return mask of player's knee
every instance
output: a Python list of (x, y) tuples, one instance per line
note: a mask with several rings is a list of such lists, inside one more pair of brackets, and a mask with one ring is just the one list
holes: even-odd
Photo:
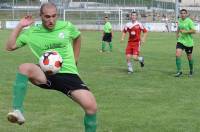
[(138, 56), (134, 55), (133, 54), (133, 58), (136, 62), (138, 60)]
[(176, 52), (176, 57), (180, 57), (181, 55), (181, 54)]
[(88, 114), (95, 114), (97, 111), (97, 106), (96, 102), (91, 102), (93, 103), (88, 104), (86, 108), (85, 106), (85, 112)]
[(28, 75), (30, 73), (31, 67), (29, 63), (23, 63), (25, 64), (21, 64), (18, 68), (18, 71), (23, 74), (26, 75)]

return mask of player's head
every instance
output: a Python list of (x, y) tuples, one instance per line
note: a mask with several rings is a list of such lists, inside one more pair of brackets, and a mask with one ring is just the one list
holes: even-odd
[(53, 3), (44, 3), (43, 5), (42, 3), (40, 10), (40, 14), (42, 21), (43, 26), (48, 29), (53, 29), (56, 23), (57, 15), (57, 9), (55, 4)]
[(109, 21), (108, 20), (108, 16), (105, 16), (104, 19), (105, 22)]
[(137, 20), (137, 13), (138, 12), (132, 11), (130, 15), (130, 17), (133, 22)]
[(187, 17), (188, 13), (186, 9), (181, 9), (180, 12), (180, 16), (183, 20), (184, 19)]

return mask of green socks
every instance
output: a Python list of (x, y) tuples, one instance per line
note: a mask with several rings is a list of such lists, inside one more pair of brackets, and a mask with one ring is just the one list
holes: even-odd
[(187, 60), (189, 61), (189, 65), (190, 71), (193, 71), (193, 65), (194, 61), (192, 60)]
[(110, 50), (112, 53), (112, 42), (109, 43)]
[[(181, 58), (180, 57), (176, 57), (176, 62), (177, 72), (180, 72), (181, 70)], [(194, 61), (192, 60), (188, 60), (189, 64), (190, 71), (193, 71), (193, 65)]]
[[(103, 52), (107, 51), (105, 50), (106, 46), (106, 42), (104, 41), (102, 41), (102, 52)], [(109, 44), (110, 51), (112, 52), (112, 47), (113, 49), (112, 43), (111, 41)]]
[(180, 72), (181, 70), (181, 58), (180, 57), (176, 57), (176, 62), (177, 72)]
[(13, 87), (13, 109), (17, 109), (21, 111), (22, 113), (23, 111), (23, 103), (26, 92), (28, 80), (28, 77), (27, 76), (20, 73), (17, 73), (16, 75), (16, 79), (15, 83)]
[(84, 118), (85, 132), (96, 132), (96, 125), (97, 127), (96, 122), (96, 114), (91, 115), (87, 115), (87, 113)]
[(106, 51), (105, 50), (106, 44), (103, 40), (102, 42), (102, 52)]

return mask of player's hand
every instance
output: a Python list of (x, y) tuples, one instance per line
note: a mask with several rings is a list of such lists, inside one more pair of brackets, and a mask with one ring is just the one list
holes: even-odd
[(146, 41), (142, 38), (141, 40), (141, 44), (144, 44), (145, 42)]
[(122, 39), (121, 38), (120, 43), (123, 43), (124, 41), (124, 39)]
[(180, 30), (181, 33), (189, 33), (185, 30)]
[(34, 21), (31, 15), (28, 15), (26, 16), (20, 20), (19, 24), (21, 25), (19, 26), (25, 27), (30, 26)]
[(176, 34), (176, 39), (180, 38), (179, 37), (179, 34)]

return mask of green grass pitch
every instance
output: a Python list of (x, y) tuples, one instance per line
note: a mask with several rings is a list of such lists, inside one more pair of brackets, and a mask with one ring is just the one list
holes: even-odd
[[(189, 70), (185, 52), (182, 57), (184, 75), (180, 78), (176, 78), (172, 76), (176, 72), (175, 61), (175, 43), (176, 45), (175, 33), (149, 33), (147, 41), (142, 47), (141, 53), (145, 58), (145, 67), (141, 69), (139, 63), (134, 63), (134, 73), (130, 75), (127, 74), (127, 68), (125, 60), (124, 50), (127, 42), (119, 43), (122, 34), (119, 32), (114, 33), (113, 44), (113, 52), (100, 53), (99, 50), (101, 46), (101, 31), (82, 31), (82, 47), (78, 66), (81, 77), (95, 95), (98, 105), (98, 127), (97, 132), (196, 132), (200, 131), (200, 72), (200, 61), (199, 34), (194, 34), (195, 43), (194, 52), (194, 62), (195, 73), (192, 78), (187, 77)], [(12, 124), (7, 121), (6, 116), (11, 107), (12, 95), (12, 86), (17, 68), (20, 63), (31, 62), (37, 63), (37, 61), (28, 48), (26, 47), (13, 52), (6, 52), (4, 46), (6, 41), (10, 33), (10, 30), (0, 30), (0, 68), (1, 72), (0, 77), (0, 132), (83, 132), (83, 123), (82, 119), (84, 115), (83, 110), (76, 104), (63, 94), (55, 91), (50, 91), (38, 88), (30, 83), (24, 104), (25, 108), (26, 123), (21, 126)]]

